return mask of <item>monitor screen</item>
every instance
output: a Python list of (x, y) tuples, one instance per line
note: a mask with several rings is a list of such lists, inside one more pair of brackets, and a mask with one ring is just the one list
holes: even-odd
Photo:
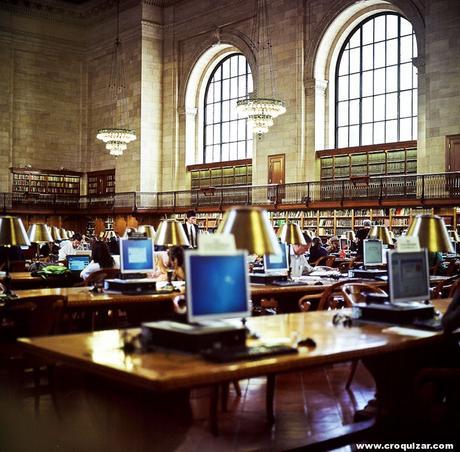
[(281, 243), (279, 253), (277, 254), (264, 255), (264, 264), (265, 272), (269, 273), (272, 272), (288, 271), (287, 244)]
[(187, 297), (187, 317), (189, 322), (197, 322), (215, 319), (220, 319), (236, 317), (246, 317), (250, 315), (249, 300), (249, 287), (247, 265), (247, 251), (240, 251), (229, 254), (201, 254), (197, 251), (191, 251), (185, 254), (186, 283)]
[(120, 239), (120, 268), (122, 273), (138, 273), (154, 271), (153, 244), (151, 239)]
[(388, 255), (388, 263), (390, 298), (392, 303), (408, 302), (429, 300), (430, 296), (429, 283), (428, 258), (427, 250), (413, 252), (402, 252), (390, 251)]
[(87, 255), (67, 255), (67, 266), (70, 271), (76, 271), (80, 272), (88, 265), (90, 261), (90, 257)]
[(381, 265), (383, 264), (383, 248), (382, 241), (378, 239), (365, 239), (363, 243), (363, 260), (364, 266)]

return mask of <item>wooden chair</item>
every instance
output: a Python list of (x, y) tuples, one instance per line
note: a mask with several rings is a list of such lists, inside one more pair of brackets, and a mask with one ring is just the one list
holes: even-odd
[(434, 288), (432, 292), (432, 298), (434, 299), (449, 298), (453, 297), (454, 293), (460, 288), (460, 276), (458, 275), (452, 277), (445, 280), (439, 282)]
[[(48, 295), (23, 298), (7, 307), (4, 317), (11, 327), (11, 336), (22, 337), (51, 335), (65, 332), (64, 316), (67, 305), (67, 298), (60, 295)], [(38, 414), (41, 388), (41, 368), (45, 365), (48, 375), (48, 384), (56, 408), (57, 408), (54, 390), (54, 364), (50, 364), (24, 353), (13, 341), (8, 348), (8, 361), (10, 372), (14, 377), (14, 382), (17, 389), (22, 391), (25, 371), (32, 368), (34, 384), (35, 410)]]

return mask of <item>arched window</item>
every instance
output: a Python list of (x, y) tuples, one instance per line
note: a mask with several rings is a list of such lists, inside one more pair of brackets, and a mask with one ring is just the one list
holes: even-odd
[(413, 28), (409, 21), (395, 13), (383, 13), (369, 17), (353, 30), (343, 45), (337, 62), (336, 73), (335, 147), (346, 147), (411, 140), (415, 140), (417, 136), (417, 71), (412, 61), (417, 55), (417, 45)]
[(203, 156), (203, 162), (207, 163), (252, 158), (252, 131), (246, 119), (242, 119), (237, 116), (236, 103), (239, 99), (246, 98), (247, 94), (253, 91), (253, 80), (249, 65), (244, 55), (235, 53), (223, 58), (212, 72), (206, 87), (204, 99)]

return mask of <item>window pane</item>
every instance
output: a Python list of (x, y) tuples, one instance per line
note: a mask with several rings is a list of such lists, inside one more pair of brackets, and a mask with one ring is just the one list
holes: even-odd
[(360, 45), (360, 33), (358, 29), (351, 37), (349, 43), (350, 48), (355, 47), (359, 47)]
[(240, 143), (236, 144), (235, 142), (234, 146), (237, 147), (237, 158), (240, 159), (244, 159), (245, 157), (245, 153), (246, 151), (243, 143)]
[(217, 162), (221, 160), (220, 150), (220, 146), (214, 146), (213, 149), (213, 162)]
[(235, 142), (238, 140), (237, 131), (237, 121), (231, 121), (229, 127), (230, 125), (230, 136), (229, 141), (234, 142)]
[(359, 124), (359, 100), (350, 101), (349, 122), (351, 124)]
[(221, 83), (215, 83), (214, 86), (214, 102), (220, 102), (221, 98)]
[(413, 29), (411, 24), (405, 18), (401, 17), (400, 16), (401, 26), (401, 36), (402, 36), (413, 33)]
[(400, 67), (400, 88), (401, 90), (408, 89), (412, 88), (412, 64), (410, 63), (405, 63), (407, 64), (402, 64)]
[(350, 73), (355, 73), (360, 71), (360, 49), (358, 48), (359, 49), (354, 49), (350, 50)]
[(374, 65), (375, 68), (384, 67), (385, 65), (385, 46), (386, 48), (385, 42), (381, 42), (374, 45), (375, 67)]
[(338, 99), (341, 100), (345, 100), (349, 98), (348, 89), (348, 81), (349, 77), (347, 76), (343, 76), (338, 78), (338, 92), (339, 94)]
[(355, 126), (351, 126), (350, 129), (349, 145), (350, 147), (359, 145), (359, 126), (357, 125)]
[(370, 20), (363, 25), (362, 30), (362, 43), (363, 45), (368, 44), (373, 42), (373, 22), (374, 21)]
[(234, 160), (238, 159), (238, 147), (236, 143), (232, 143), (229, 147), (229, 160)]
[(403, 141), (411, 140), (412, 138), (412, 130), (411, 132), (412, 124), (412, 119), (410, 118), (405, 118), (407, 119), (402, 119), (400, 125), (401, 130), (400, 131), (400, 140)]
[(389, 39), (397, 37), (398, 33), (398, 17), (395, 15), (386, 15), (387, 36), (387, 39)]
[(413, 118), (412, 127), (412, 135), (411, 139), (415, 140), (416, 138), (417, 140), (417, 124), (418, 126), (417, 118)]
[(244, 98), (245, 97), (247, 92), (246, 89), (246, 78), (245, 76), (241, 76), (239, 77), (238, 78), (238, 92), (237, 97), (242, 98)]
[(361, 140), (362, 145), (366, 145), (371, 144), (373, 143), (373, 139), (372, 135), (373, 125), (371, 124), (363, 124), (362, 129), (362, 142)]
[(229, 148), (229, 144), (223, 144), (222, 147), (222, 161), (225, 161), (230, 160)]
[(386, 97), (386, 119), (396, 119), (397, 117), (398, 105), (397, 95), (398, 94), (395, 93), (391, 94), (387, 94)]
[(410, 61), (411, 61), (412, 57), (412, 35), (402, 37), (400, 41), (400, 62), (403, 63)]
[(339, 127), (338, 130), (338, 147), (348, 147), (348, 127)]
[(215, 125), (213, 126), (214, 132), (213, 143), (219, 143), (221, 140), (221, 129), (220, 125)]
[(360, 94), (360, 74), (354, 74), (350, 76), (350, 99), (358, 98)]
[(237, 123), (238, 139), (239, 140), (246, 140), (246, 122), (247, 121), (239, 119)]
[(365, 96), (369, 96), (373, 94), (373, 75), (374, 75), (373, 71), (367, 71), (369, 72), (364, 72), (362, 76), (362, 95)]
[(226, 59), (222, 64), (222, 79), (228, 79), (230, 75), (230, 64), (229, 59)]
[(397, 66), (393, 66), (386, 69), (386, 92), (393, 92), (397, 91), (397, 74), (398, 76), (397, 70)]
[(218, 66), (218, 67), (215, 72), (214, 77), (213, 76), (214, 81), (220, 81), (222, 77), (221, 76), (222, 73), (221, 66)]
[(418, 86), (418, 72), (417, 68), (413, 65), (412, 64), (413, 74), (413, 88), (417, 88)]
[(234, 99), (238, 97), (238, 78), (236, 77), (230, 79), (230, 98)]
[(381, 16), (376, 17), (374, 21), (374, 42), (383, 41), (385, 40), (385, 15), (381, 15)]
[(206, 107), (206, 123), (210, 124), (211, 123), (213, 122), (214, 108), (213, 104)]
[(222, 124), (222, 143), (226, 143), (229, 142), (229, 124), (230, 123), (226, 122)]
[(385, 95), (379, 95), (381, 96), (376, 96), (374, 99), (374, 121), (379, 121), (384, 119), (385, 117)]
[(349, 70), (348, 68), (349, 58), (349, 51), (347, 50), (343, 52), (339, 68), (339, 75), (341, 75), (348, 74)]
[(372, 96), (367, 98), (363, 98), (362, 103), (362, 122), (372, 122), (373, 120), (373, 100)]
[(208, 87), (206, 98), (206, 101), (208, 104), (213, 102), (214, 100), (214, 85), (212, 82)]
[(231, 58), (229, 59), (231, 68), (230, 69), (230, 73), (232, 77), (236, 77), (234, 76), (238, 75), (238, 58)]
[(418, 99), (416, 93), (413, 92), (412, 95), (412, 107), (413, 109), (412, 114), (415, 116), (419, 115), (418, 114)]
[(238, 119), (238, 115), (236, 107), (237, 101), (238, 100), (234, 99), (229, 102), (230, 113), (230, 119), (232, 120), (236, 120)]
[(206, 126), (205, 131), (205, 144), (212, 144), (213, 142), (213, 126)]
[(362, 54), (363, 62), (363, 70), (367, 70), (372, 69), (374, 68), (373, 55), (373, 45), (368, 45), (363, 47), (363, 56)]
[(400, 93), (400, 117), (403, 117), (402, 118), (411, 116), (412, 112), (411, 110), (412, 102), (412, 91), (405, 91)]
[(338, 125), (340, 126), (347, 125), (348, 123), (348, 102), (346, 101), (344, 102), (339, 102), (338, 107)]
[(385, 126), (384, 122), (379, 122), (374, 124), (374, 144), (383, 143), (384, 143), (385, 139)]
[(230, 82), (227, 78), (227, 80), (223, 80), (222, 85), (222, 100), (226, 100), (230, 98)]
[(230, 101), (226, 101), (222, 102), (222, 121), (228, 121), (230, 118)]
[(379, 69), (374, 72), (374, 93), (376, 94), (380, 94), (385, 92), (385, 69)]
[(386, 124), (386, 137), (385, 142), (393, 142), (398, 141), (397, 136), (397, 126), (398, 122), (396, 120), (392, 121), (387, 121)]
[(221, 108), (220, 104), (216, 104), (214, 110), (214, 123), (217, 123), (221, 121)]
[(386, 45), (387, 51), (387, 55), (386, 53), (387, 60), (386, 64), (389, 66), (392, 65), (396, 65), (398, 62), (398, 43), (397, 39), (394, 39), (387, 41)]

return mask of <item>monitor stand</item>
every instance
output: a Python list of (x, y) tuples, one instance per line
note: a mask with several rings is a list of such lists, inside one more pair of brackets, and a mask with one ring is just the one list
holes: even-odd
[(138, 273), (121, 273), (121, 279), (127, 280), (132, 279), (143, 279), (147, 277), (147, 274), (145, 273), (140, 272)]

